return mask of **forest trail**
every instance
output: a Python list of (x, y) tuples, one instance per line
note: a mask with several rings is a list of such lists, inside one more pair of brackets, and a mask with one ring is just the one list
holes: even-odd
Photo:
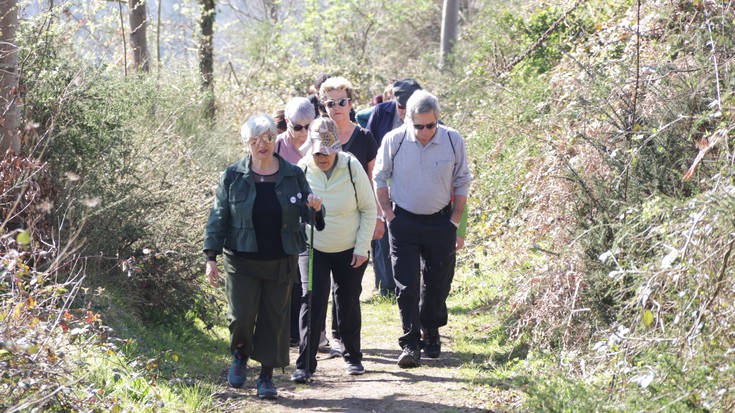
[(386, 303), (376, 304), (365, 302), (373, 292), (374, 275), (370, 267), (363, 278), (362, 309), (363, 319), (362, 338), (363, 364), (367, 373), (359, 377), (345, 375), (343, 358), (329, 359), (327, 354), (319, 353), (317, 370), (310, 383), (297, 384), (290, 381), (294, 361), (297, 357), (296, 349), (291, 349), (291, 366), (287, 367), (284, 374), (278, 368), (273, 377), (279, 393), (277, 400), (259, 400), (256, 395), (255, 384), (259, 366), (249, 367), (247, 381), (241, 389), (233, 389), (226, 385), (226, 368), (219, 377), (221, 385), (214, 397), (224, 412), (341, 412), (346, 413), (369, 412), (505, 412), (513, 409), (491, 409), (490, 406), (502, 405), (505, 397), (508, 407), (516, 404), (515, 396), (476, 384), (461, 376), (459, 369), (461, 362), (452, 352), (453, 340), (447, 333), (448, 327), (440, 330), (442, 338), (442, 356), (438, 359), (427, 359), (422, 357), (420, 368), (401, 369), (395, 364), (400, 351), (397, 341), (401, 331), (398, 310), (395, 303), (390, 304), (391, 310), (386, 311)]

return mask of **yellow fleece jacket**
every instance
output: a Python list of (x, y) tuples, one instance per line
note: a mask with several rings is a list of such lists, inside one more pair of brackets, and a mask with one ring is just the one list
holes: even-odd
[[(323, 171), (315, 164), (311, 155), (307, 155), (299, 161), (298, 166), (305, 171), (306, 178), (313, 193), (321, 197), (326, 212), (325, 219), (325, 227), (323, 231), (315, 232), (314, 248), (322, 252), (332, 253), (341, 252), (354, 247), (354, 254), (367, 257), (377, 218), (377, 209), (375, 200), (368, 176), (357, 159), (351, 154), (338, 151), (336, 160), (337, 164), (328, 180)], [(354, 185), (350, 182), (350, 173), (348, 169), (349, 161)], [(307, 238), (311, 233), (310, 228), (307, 224)]]

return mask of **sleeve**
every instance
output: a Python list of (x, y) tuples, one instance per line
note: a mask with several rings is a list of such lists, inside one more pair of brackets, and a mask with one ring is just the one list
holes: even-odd
[(377, 152), (376, 161), (373, 170), (373, 181), (376, 188), (388, 188), (387, 180), (392, 176), (392, 164), (391, 149), (395, 134), (389, 132), (384, 138)]
[(368, 129), (373, 136), (377, 143), (377, 136), (379, 125), (379, 120), (383, 112), (382, 108), (382, 104), (377, 104), (375, 108), (370, 115), (369, 120), (368, 118), (366, 129)]
[(222, 251), (229, 224), (230, 217), (229, 198), (229, 187), (232, 181), (229, 167), (222, 175), (219, 181), (205, 230), (205, 236), (203, 250), (210, 250), (218, 253), (222, 253)]
[(314, 211), (305, 204), (309, 194), (313, 193), (306, 178), (301, 161), (297, 165), (292, 166), (296, 169), (297, 178), (301, 194), (304, 194), (304, 202), (301, 211), (301, 220), (305, 223), (310, 224), (312, 220), (312, 212), (316, 231), (322, 231), (325, 227), (325, 222), (324, 218), (325, 214), (325, 206), (322, 204), (320, 211)]
[[(472, 175), (468, 166), (466, 154), (466, 148), (465, 141), (457, 131), (455, 140), (453, 140), (455, 148), (455, 158), (456, 160), (453, 173), (453, 180), (454, 194), (458, 195), (467, 196), (469, 192), (470, 184), (472, 179)], [(452, 139), (452, 133), (448, 132), (449, 139)]]
[(357, 191), (358, 209), (360, 213), (360, 222), (355, 245), (354, 254), (367, 257), (376, 223), (377, 213), (377, 206), (367, 173), (363, 169), (357, 159), (349, 157), (347, 161), (351, 163), (351, 167), (355, 180), (355, 190)]
[(378, 146), (377, 142), (371, 132), (367, 129), (363, 129), (362, 132), (364, 133), (365, 137), (364, 141), (366, 142), (366, 148), (368, 163), (376, 159), (378, 150)]

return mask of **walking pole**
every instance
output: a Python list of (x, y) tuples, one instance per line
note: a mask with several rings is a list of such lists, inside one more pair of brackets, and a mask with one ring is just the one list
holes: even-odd
[(312, 311), (312, 291), (313, 269), (313, 253), (314, 237), (315, 215), (316, 211), (310, 207), (310, 239), (309, 246), (308, 269), (307, 296), (307, 317), (306, 340), (305, 353), (306, 351), (306, 376), (308, 380), (311, 374), (310, 369), (310, 361), (311, 357), (310, 350), (310, 340)]

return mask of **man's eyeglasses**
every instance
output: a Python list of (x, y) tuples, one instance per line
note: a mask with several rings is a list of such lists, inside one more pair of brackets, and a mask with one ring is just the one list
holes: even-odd
[(251, 137), (248, 141), (249, 145), (254, 145), (258, 143), (258, 141), (262, 141), (261, 140), (267, 144), (271, 143), (275, 140), (275, 136), (271, 136), (270, 134), (266, 133), (253, 137)]
[(301, 125), (290, 123), (289, 123), (293, 129), (294, 131), (299, 132), (305, 129), (308, 129), (310, 123), (304, 124), (306, 125)]
[(416, 130), (422, 130), (425, 128), (427, 128), (429, 130), (434, 129), (437, 125), (437, 123), (430, 123), (428, 124), (415, 124), (413, 125)]
[(328, 108), (332, 108), (336, 105), (338, 105), (341, 107), (345, 107), (351, 99), (349, 98), (342, 98), (336, 101), (332, 100), (328, 100), (324, 102), (324, 105)]

